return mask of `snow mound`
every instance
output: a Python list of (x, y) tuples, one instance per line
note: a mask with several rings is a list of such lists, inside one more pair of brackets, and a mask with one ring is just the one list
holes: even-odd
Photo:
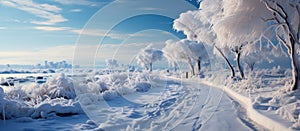
[(51, 78), (45, 83), (41, 85), (33, 83), (34, 84), (29, 84), (22, 86), (8, 87), (4, 88), (4, 89), (0, 87), (0, 108), (1, 106), (0, 115), (0, 119), (7, 119), (27, 117), (34, 118), (46, 118), (58, 116), (65, 116), (83, 113), (78, 101), (77, 101), (75, 93), (73, 81), (69, 78), (63, 74), (58, 75)]
[(149, 83), (140, 83), (138, 84), (134, 87), (137, 92), (146, 92), (150, 90), (151, 86), (151, 84)]

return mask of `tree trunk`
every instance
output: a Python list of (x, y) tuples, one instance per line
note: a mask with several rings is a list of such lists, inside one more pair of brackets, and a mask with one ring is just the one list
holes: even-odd
[(292, 83), (291, 90), (295, 90), (298, 89), (298, 78), (299, 80), (298, 75), (298, 69), (296, 64), (297, 58), (295, 52), (295, 41), (291, 38), (290, 37), (291, 44), (291, 48), (289, 52), (290, 57), (291, 61), (292, 71), (292, 78), (293, 76), (292, 80), (293, 79)]
[(150, 65), (149, 70), (151, 73), (152, 71), (152, 63), (148, 64)]
[(241, 78), (244, 78), (244, 73), (242, 67), (241, 69), (240, 60), (240, 52), (236, 52), (236, 62), (238, 69), (238, 70), (240, 74)]
[(215, 46), (215, 47), (219, 52), (226, 62), (228, 67), (230, 68), (231, 72), (231, 78), (235, 77), (235, 74), (233, 66), (231, 65), (229, 61), (224, 54), (219, 48)]
[(188, 62), (191, 69), (192, 74), (194, 77), (195, 74), (194, 67), (191, 60), (189, 58)]
[(250, 69), (251, 72), (252, 70), (253, 72), (254, 68), (255, 63), (250, 64), (248, 65)]
[(191, 63), (190, 66), (192, 73), (193, 77), (195, 74), (194, 67)]
[(198, 73), (198, 75), (200, 75), (201, 69), (201, 60), (200, 57), (197, 61)]

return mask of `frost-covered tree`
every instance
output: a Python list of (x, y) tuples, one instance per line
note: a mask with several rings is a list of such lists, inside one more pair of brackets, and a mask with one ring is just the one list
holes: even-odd
[[(293, 79), (291, 87), (289, 90), (294, 90), (298, 89), (299, 73), (300, 73), (299, 66), (299, 54), (296, 53), (299, 52), (300, 36), (300, 0), (263, 0), (262, 2), (272, 14), (271, 16), (264, 16), (262, 17), (265, 23), (268, 23), (268, 27), (266, 31), (271, 30), (275, 31), (275, 33), (273, 33), (280, 42), (288, 49), (288, 53), (291, 60), (292, 71)], [(264, 35), (264, 38), (268, 39), (269, 37), (270, 36)], [(270, 43), (272, 43), (272, 40), (270, 40)]]
[(166, 58), (173, 63), (184, 62), (186, 62), (189, 66), (191, 70), (193, 76), (194, 75), (195, 75), (193, 62), (193, 58), (192, 58), (190, 49), (187, 43), (189, 42), (187, 40), (183, 40), (177, 41), (168, 40), (167, 42), (166, 40), (166, 47), (164, 47), (163, 51), (167, 53), (165, 56), (167, 56)]
[(162, 49), (164, 57), (168, 60), (168, 62), (169, 66), (174, 68), (175, 72), (177, 71), (178, 67), (178, 58), (175, 57), (177, 57), (176, 53), (177, 49), (175, 48), (178, 47), (174, 45), (175, 41), (171, 40), (168, 40), (164, 43), (166, 44), (164, 48)]
[(260, 37), (263, 30), (266, 24), (261, 18), (262, 14), (268, 15), (268, 11), (263, 4), (259, 3), (261, 0), (238, 0), (240, 1), (234, 0), (221, 0), (222, 6), (218, 8), (222, 8), (221, 16), (219, 20), (213, 21), (213, 29), (217, 36), (217, 42), (216, 42), (219, 47), (225, 47), (229, 48), (233, 51), (235, 55), (236, 65), (240, 73), (241, 77), (245, 77), (243, 71), (240, 65), (240, 57), (244, 47), (249, 44), (255, 44)]
[[(270, 63), (274, 61), (269, 57), (272, 56), (278, 57), (282, 56), (278, 53), (281, 52), (282, 52), (280, 44), (275, 47), (270, 47), (270, 45), (267, 45), (263, 46), (259, 43), (255, 43), (257, 44), (252, 44), (246, 45), (243, 49), (241, 56), (241, 60), (247, 65), (251, 72), (252, 71), (253, 71), (255, 65), (260, 63), (264, 61), (266, 61)], [(276, 52), (272, 51), (275, 50), (276, 50)]]
[[(183, 32), (187, 37), (187, 39), (193, 41), (197, 41), (198, 43), (202, 43), (213, 46), (214, 47), (216, 51), (214, 53), (222, 57), (225, 61), (231, 71), (231, 77), (235, 77), (235, 73), (232, 64), (229, 62), (227, 54), (223, 52), (228, 48), (221, 48), (217, 45), (216, 44), (216, 35), (214, 31), (212, 30), (212, 26), (216, 20), (220, 19), (220, 15), (222, 11), (221, 7), (220, 9), (221, 4), (220, 0), (212, 0), (210, 1), (205, 1), (201, 2), (200, 10), (193, 11), (189, 11), (185, 13), (182, 13), (178, 19), (174, 20), (173, 28), (178, 31), (183, 31)], [(210, 2), (214, 3), (215, 4), (210, 4)]]
[(154, 49), (152, 44), (149, 45), (145, 48), (140, 51), (136, 58), (137, 59), (137, 63), (139, 64), (147, 70), (151, 72), (152, 70), (153, 63), (162, 59), (163, 57), (163, 53), (162, 51), (158, 49)]
[(178, 62), (181, 61), (188, 63), (189, 66), (193, 75), (195, 75), (195, 71), (194, 67), (193, 62), (196, 62), (198, 69), (198, 73), (200, 73), (201, 67), (201, 62), (204, 60), (208, 59), (208, 55), (205, 48), (203, 44), (202, 44), (185, 39), (178, 41), (174, 41), (170, 40), (166, 41), (166, 46), (162, 49), (164, 53), (164, 55), (168, 60), (170, 65), (175, 67), (176, 68)]
[[(223, 8), (222, 19), (213, 27), (217, 34), (218, 38), (221, 42), (225, 42), (231, 46), (235, 46), (239, 45), (237, 43), (261, 41), (265, 39), (271, 44), (276, 45), (278, 41), (286, 47), (291, 60), (292, 72), (293, 77), (292, 84), (290, 90), (296, 90), (298, 85), (299, 77), (298, 78), (299, 70), (299, 57), (296, 53), (298, 49), (300, 40), (300, 25), (299, 27), (300, 1), (298, 0), (238, 0), (240, 1), (232, 0), (223, 0), (222, 2)], [(276, 37), (276, 40), (272, 39)]]
[(106, 65), (109, 69), (113, 69), (119, 66), (118, 61), (117, 60), (112, 58), (113, 59), (107, 59), (105, 60), (106, 64)]
[(191, 58), (195, 61), (198, 69), (198, 74), (200, 74), (201, 68), (201, 63), (203, 60), (207, 60), (209, 56), (208, 56), (205, 46), (201, 43), (199, 43), (191, 41), (185, 39), (185, 40), (182, 41), (186, 43), (184, 44), (187, 44), (190, 52), (189, 54)]
[[(215, 45), (223, 57), (222, 50), (225, 48), (229, 48), (236, 53), (237, 60), (239, 58), (243, 47), (249, 44), (254, 44), (258, 42), (262, 43), (266, 40), (268, 44), (278, 45), (277, 44), (279, 40), (288, 50), (288, 53), (290, 57), (293, 73), (292, 72), (293, 78), (292, 85), (290, 90), (294, 90), (297, 89), (297, 85), (299, 79), (298, 74), (300, 73), (299, 69), (299, 57), (297, 53), (299, 45), (300, 39), (299, 12), (300, 4), (299, 0), (201, 0), (200, 9), (196, 11), (188, 12), (186, 14), (182, 14), (176, 24), (176, 19), (174, 22), (174, 28), (177, 30), (182, 31), (186, 34), (188, 39), (195, 39), (206, 43)], [(208, 41), (215, 37), (216, 39), (209, 43)], [(232, 70), (232, 76), (234, 76), (234, 71)], [(228, 64), (229, 62), (225, 59)], [(212, 36), (214, 37), (207, 37)]]

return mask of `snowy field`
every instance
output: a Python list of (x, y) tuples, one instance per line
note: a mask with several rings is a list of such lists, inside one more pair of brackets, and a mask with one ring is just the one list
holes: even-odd
[[(171, 74), (164, 71), (155, 71), (150, 74), (141, 72), (129, 72), (106, 74), (92, 73), (82, 78), (74, 83), (72, 79), (62, 74), (58, 74), (48, 79), (46, 83), (39, 85), (31, 84), (18, 87), (6, 87), (1, 95), (1, 103), (2, 107), (1, 114), (0, 130), (6, 130), (10, 129), (17, 130), (216, 130), (220, 129), (233, 130), (267, 130), (271, 128), (259, 124), (249, 116), (248, 108), (239, 98), (227, 92), (224, 88), (251, 99), (251, 107), (264, 115), (273, 118), (276, 123), (277, 119), (287, 130), (290, 126), (297, 130), (297, 117), (293, 117), (284, 111), (297, 111), (292, 108), (288, 110), (283, 110), (284, 106), (297, 106), (297, 102), (293, 101), (289, 101), (290, 105), (279, 105), (273, 106), (271, 102), (277, 89), (285, 83), (285, 79), (280, 77), (274, 77), (287, 72), (280, 72), (280, 69), (275, 69), (257, 71), (257, 75), (261, 74), (270, 73), (267, 78), (258, 77), (261, 81), (256, 81), (254, 76), (254, 82), (263, 82), (259, 88), (255, 87), (248, 87), (254, 83), (247, 83), (251, 80), (244, 80), (240, 82), (233, 82), (226, 80), (228, 72), (224, 71), (223, 75), (215, 75), (213, 71), (205, 74), (204, 78), (197, 78), (197, 77), (186, 79), (177, 74)], [(239, 88), (236, 87), (238, 83)]]
[[(214, 130), (224, 128), (231, 130), (235, 129), (244, 130), (257, 129), (254, 125), (244, 120), (245, 116), (241, 116), (240, 107), (235, 101), (231, 99), (222, 91), (196, 82), (187, 82), (175, 79), (173, 80), (165, 78), (155, 78), (151, 83), (151, 89), (140, 92), (136, 92), (120, 96), (105, 97), (92, 103), (88, 103), (85, 99), (83, 104), (85, 111), (95, 123), (87, 120), (89, 119), (82, 113), (78, 115), (61, 117), (57, 116), (57, 114), (49, 112), (41, 119), (35, 119), (28, 117), (22, 117), (10, 120), (2, 121), (0, 128), (4, 130), (8, 129), (23, 130), (83, 130), (88, 129), (120, 130), (124, 129), (133, 130), (183, 130), (181, 129), (196, 130), (200, 129), (209, 130)], [(220, 123), (216, 127), (216, 122)], [(99, 127), (95, 125), (99, 123)], [(145, 86), (140, 88), (145, 88)]]

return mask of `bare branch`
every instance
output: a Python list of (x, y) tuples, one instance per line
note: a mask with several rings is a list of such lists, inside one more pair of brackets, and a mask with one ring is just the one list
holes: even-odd
[(280, 8), (279, 9), (282, 11), (280, 12), (278, 11), (280, 15), (283, 19), (287, 19), (288, 15), (287, 17), (287, 13), (284, 9), (280, 4), (276, 3), (276, 6)]
[(266, 18), (261, 17), (261, 21), (262, 20), (265, 22), (270, 22), (275, 20), (275, 18), (270, 18), (264, 19)]
[[(268, 10), (269, 10), (274, 13), (278, 15), (283, 19), (287, 18), (286, 17), (286, 13), (285, 12), (281, 13), (283, 12), (280, 12), (272, 7), (271, 8), (270, 4), (266, 1), (264, 2)], [(282, 10), (283, 10), (282, 6), (278, 7)], [(278, 6), (277, 2), (276, 5)]]

